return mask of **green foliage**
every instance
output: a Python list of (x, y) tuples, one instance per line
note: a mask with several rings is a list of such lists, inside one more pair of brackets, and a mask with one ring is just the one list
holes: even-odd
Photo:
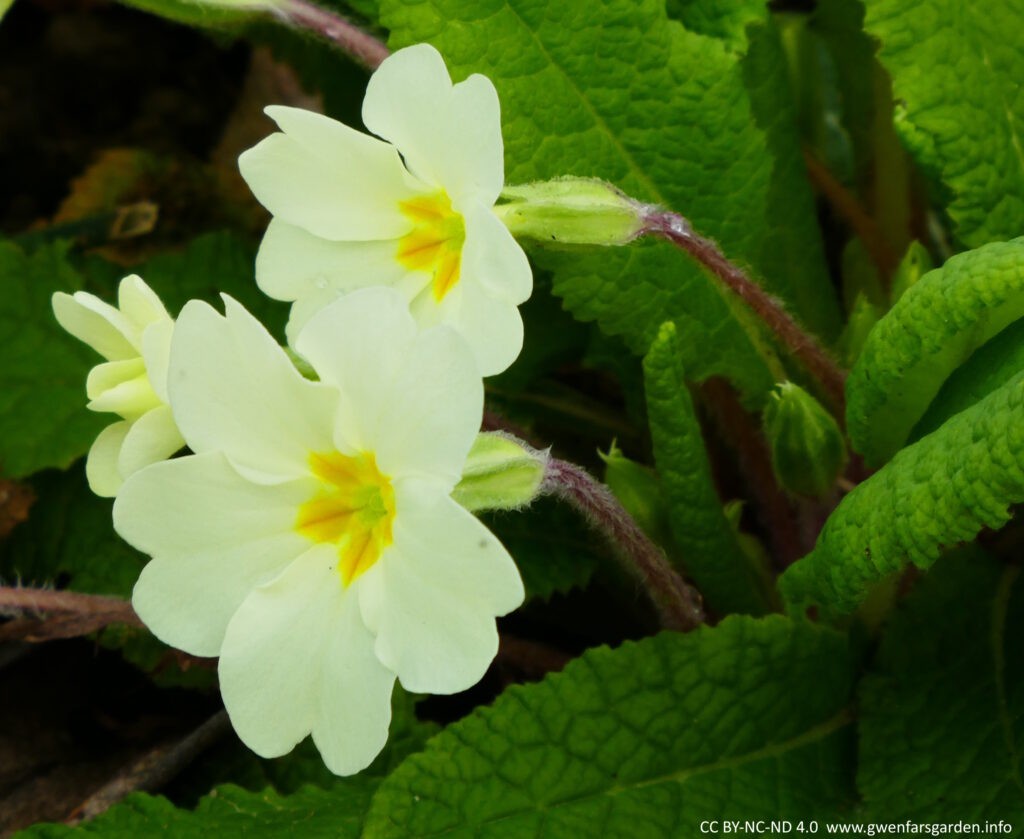
[(901, 104), (895, 116), (896, 129), (918, 164), (933, 177), (949, 199), (946, 210), (956, 226), (956, 237), (969, 248), (1018, 235), (1024, 226), (1024, 147), (1021, 143), (1021, 124), (1024, 120), (1024, 99), (1019, 94), (1019, 80), (1024, 74), (1024, 54), (1019, 33), (1024, 29), (1024, 8), (1009, 0), (967, 4), (952, 0), (925, 0), (912, 4), (894, 0), (867, 0), (866, 30), (881, 42), (879, 59), (892, 75), (894, 95)]
[(849, 708), (856, 660), (844, 636), (777, 616), (761, 620), (738, 616), (687, 635), (664, 634), (615, 649), (596, 648), (537, 685), (510, 688), (489, 708), (480, 709), (431, 740), (424, 751), (406, 760), (378, 789), (368, 815), (364, 834), (382, 839), (444, 835), (454, 837), (599, 836), (608, 838), (687, 836), (703, 818), (838, 818), (851, 801)]
[(668, 0), (666, 5), (669, 16), (678, 20), (690, 31), (722, 39), (732, 50), (743, 51), (747, 45), (747, 27), (749, 23), (764, 21), (767, 17), (767, 3), (763, 0), (738, 0), (732, 3), (722, 3), (711, 0)]
[[(763, 83), (754, 93), (772, 98), (752, 106), (745, 67), (715, 39), (688, 32), (668, 21), (662, 3), (619, 0), (597, 6), (485, 0), (406, 3), (388, 0), (381, 5), (382, 23), (390, 30), (394, 47), (426, 39), (441, 49), (456, 79), (478, 70), (492, 78), (501, 96), (508, 182), (523, 182), (568, 174), (601, 177), (641, 199), (661, 202), (685, 213), (697, 229), (716, 238), (731, 256), (751, 266), (771, 291), (789, 301), (812, 328), (825, 331), (836, 325), (836, 303), (821, 283), (824, 265), (807, 185), (778, 89)], [(667, 245), (650, 244), (621, 250), (545, 252), (539, 261), (555, 271), (555, 290), (578, 319), (597, 320), (605, 332), (623, 336), (634, 353), (644, 353), (664, 320), (673, 319), (682, 336), (688, 374), (698, 379), (715, 374), (728, 375), (744, 393), (763, 396), (771, 386), (771, 373), (757, 346), (761, 338), (749, 335), (749, 316), (735, 316), (733, 301), (694, 265)], [(763, 80), (757, 63), (749, 74)], [(784, 192), (786, 203), (772, 202)]]
[(847, 454), (842, 433), (833, 417), (809, 394), (793, 382), (786, 382), (777, 386), (764, 412), (765, 432), (770, 449), (773, 470), (780, 486), (793, 492), (812, 497), (820, 497), (830, 491), (847, 463)]
[(358, 777), (347, 782), (342, 790), (326, 791), (309, 785), (290, 796), (282, 796), (269, 789), (259, 793), (250, 792), (233, 785), (219, 787), (201, 802), (194, 812), (175, 808), (166, 798), (135, 794), (97, 818), (77, 828), (55, 825), (39, 825), (17, 834), (18, 839), (58, 839), (69, 836), (92, 835), (110, 839), (163, 839), (169, 835), (179, 839), (238, 836), (255, 837), (292, 837), (302, 839), (357, 839), (370, 797), (378, 783), (377, 779)]
[(673, 324), (665, 324), (644, 361), (646, 394), (656, 464), (663, 483), (670, 511), (670, 526), (687, 575), (696, 583), (710, 607), (722, 613), (739, 612), (759, 614), (769, 611), (772, 601), (765, 569), (758, 566), (740, 547), (725, 515), (712, 478), (701, 433), (679, 359), (677, 336)]
[(979, 551), (963, 551), (940, 562), (898, 609), (886, 627), (878, 653), (860, 687), (860, 736), (858, 785), (864, 797), (866, 821), (980, 822), (1005, 820), (1017, 827), (1024, 815), (1018, 744), (1024, 734), (1024, 665), (1019, 654), (1019, 639), (1024, 631), (1024, 592), (1017, 567), (1000, 564)]
[(587, 584), (606, 551), (599, 538), (577, 514), (549, 498), (541, 498), (523, 511), (499, 511), (479, 516), (499, 538), (515, 560), (523, 580), (527, 596), (545, 599), (556, 593), (564, 593)]
[(8, 581), (17, 579), (26, 584), (45, 585), (59, 582), (81, 592), (127, 597), (147, 559), (125, 543), (114, 533), (111, 522), (112, 501), (92, 495), (85, 480), (84, 470), (80, 464), (66, 473), (47, 471), (35, 476), (29, 484), (37, 497), (28, 518), (0, 543), (0, 578)]
[(905, 293), (871, 333), (847, 383), (847, 428), (854, 449), (862, 453), (870, 466), (880, 465), (898, 451), (948, 376), (979, 347), (1024, 314), (1024, 238), (1008, 242), (991, 244), (951, 258), (940, 268), (925, 275)]
[(928, 569), (944, 549), (973, 539), (983, 527), (998, 529), (1010, 519), (1010, 505), (1024, 502), (1024, 372), (944, 424), (939, 430), (899, 452), (885, 467), (851, 491), (828, 519), (813, 552), (789, 568), (780, 580), (780, 588), (789, 604), (796, 610), (818, 603), (825, 611), (849, 612), (862, 601), (873, 583), (910, 565)]
[(0, 367), (0, 477), (21, 478), (48, 467), (64, 468), (87, 451), (96, 435), (110, 420), (86, 410), (85, 378), (90, 368), (101, 359), (95, 352), (65, 332), (55, 321), (49, 300), (54, 291), (74, 292), (83, 288), (84, 280), (67, 259), (67, 246), (59, 243), (43, 247), (28, 255), (11, 242), (0, 242), (0, 344), (4, 349), (4, 360)]

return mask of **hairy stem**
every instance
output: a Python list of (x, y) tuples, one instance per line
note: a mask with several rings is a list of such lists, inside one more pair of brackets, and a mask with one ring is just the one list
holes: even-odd
[(556, 495), (584, 514), (591, 523), (605, 534), (627, 565), (627, 569), (640, 579), (659, 612), (662, 623), (666, 628), (683, 631), (693, 629), (705, 620), (700, 594), (685, 582), (670, 565), (663, 551), (651, 541), (608, 489), (579, 466), (550, 457), (540, 492)]
[(309, 31), (331, 42), (369, 69), (376, 69), (390, 53), (385, 44), (335, 13), (305, 0), (284, 0), (274, 6), (274, 13), (286, 23), (295, 27)]
[(683, 216), (673, 212), (653, 209), (645, 213), (643, 233), (665, 239), (697, 260), (743, 300), (761, 320), (804, 366), (833, 404), (838, 421), (842, 424), (845, 416), (845, 402), (844, 389), (846, 372), (838, 366), (812, 336), (807, 333), (792, 319), (779, 302), (766, 292), (740, 269), (729, 261), (714, 242), (697, 234)]

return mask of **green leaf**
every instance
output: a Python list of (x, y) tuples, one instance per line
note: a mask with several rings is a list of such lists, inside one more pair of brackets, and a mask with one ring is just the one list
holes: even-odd
[(948, 376), (982, 345), (1024, 314), (1024, 237), (1008, 242), (991, 244), (950, 258), (942, 267), (930, 272), (909, 288), (871, 332), (847, 383), (847, 426), (851, 442), (871, 467), (884, 462), (900, 449)]
[(556, 593), (563, 593), (586, 585), (607, 552), (598, 536), (576, 512), (552, 498), (543, 498), (534, 502), (529, 508), (517, 511), (485, 513), (479, 517), (497, 536), (515, 560), (521, 574), (528, 597), (545, 599)]
[(1005, 0), (986, 3), (962, 3), (957, 0), (924, 0), (911, 4), (896, 0), (867, 0), (866, 31), (881, 41), (879, 59), (892, 76), (895, 100), (902, 103), (895, 116), (896, 129), (915, 160), (950, 193), (947, 211), (956, 225), (956, 237), (969, 248), (1018, 235), (1024, 226), (1024, 98), (1019, 95), (1019, 81), (1024, 75), (1024, 55), (1019, 34), (1024, 30), (1024, 6)]
[(686, 571), (711, 607), (720, 613), (739, 612), (761, 614), (771, 609), (770, 583), (764, 569), (757, 566), (741, 549), (725, 515), (713, 481), (700, 429), (679, 359), (678, 344), (674, 325), (665, 323), (645, 359), (644, 366), (648, 411), (656, 464), (668, 499), (671, 529)]
[(944, 424), (939, 430), (898, 453), (892, 461), (848, 494), (826, 522), (813, 552), (790, 567), (779, 580), (780, 590), (795, 611), (817, 603), (828, 613), (852, 611), (863, 600), (874, 583), (912, 564), (925, 570), (935, 562), (944, 548), (972, 540), (984, 526), (996, 530), (1010, 519), (1010, 505), (1024, 502), (1024, 371), (1008, 383)]
[(54, 244), (38, 249), (30, 256), (10, 242), (0, 242), (0, 344), (4, 349), (4, 360), (0, 368), (0, 476), (18, 479), (48, 467), (64, 468), (87, 451), (94, 438), (110, 419), (86, 410), (85, 378), (90, 368), (101, 359), (89, 348), (65, 332), (56, 321), (49, 301), (54, 290), (73, 292), (82, 288), (83, 279), (68, 261), (66, 244)]
[(38, 585), (70, 582), (70, 588), (79, 592), (128, 597), (147, 558), (122, 541), (114, 532), (111, 519), (112, 500), (93, 496), (87, 485), (81, 465), (65, 473), (47, 471), (35, 476), (29, 483), (36, 497), (27, 520), (16, 527), (6, 540), (0, 541), (0, 578)]
[(777, 616), (759, 620), (735, 615), (713, 628), (704, 626), (689, 635), (667, 633), (613, 649), (595, 648), (538, 684), (510, 687), (491, 705), (448, 727), (381, 784), (366, 821), (365, 835), (377, 839), (423, 837), (600, 837), (614, 839), (690, 836), (705, 818), (835, 818), (851, 800), (850, 710), (854, 657), (844, 636)]
[[(730, 256), (748, 266), (813, 329), (826, 333), (837, 325), (837, 305), (828, 291), (820, 238), (813, 222), (813, 202), (794, 146), (785, 145), (783, 117), (763, 127), (747, 91), (744, 66), (715, 39), (690, 33), (668, 20), (659, 0), (614, 0), (581, 10), (575, 5), (496, 0), (384, 0), (381, 22), (391, 30), (394, 47), (427, 40), (439, 47), (457, 80), (476, 70), (492, 77), (501, 98), (506, 157), (506, 179), (512, 184), (569, 175), (602, 177), (640, 199), (664, 203), (686, 214), (698, 230), (715, 238)], [(690, 260), (664, 243), (610, 250), (545, 252), (538, 260), (555, 271), (555, 290), (578, 319), (596, 319), (606, 333), (623, 336), (633, 353), (644, 353), (663, 321), (671, 318), (685, 335), (690, 376), (728, 375), (745, 394), (764, 395), (774, 380), (747, 327), (732, 312), (738, 303)], [(786, 160), (776, 161), (772, 152), (785, 152)]]
[(865, 821), (974, 822), (1006, 820), (1016, 826), (1024, 819), (1024, 800), (1019, 745), (1024, 737), (1024, 662), (1019, 654), (1019, 640), (1024, 634), (1024, 592), (1018, 567), (999, 564), (978, 551), (964, 551), (943, 560), (926, 578), (921, 579), (886, 627), (880, 648), (860, 688), (860, 742), (858, 785), (864, 795)]
[(940, 427), (947, 419), (964, 410), (1014, 378), (1024, 367), (1024, 320), (1019, 320), (1005, 329), (990, 341), (981, 347), (947, 379), (924, 415), (915, 427), (910, 437), (911, 441), (919, 439)]
[(6, 13), (11, 7), (13, 4), (13, 0), (0, 0), (0, 20), (1, 22)]
[(768, 5), (766, 0), (735, 0), (729, 3), (723, 3), (718, 0), (667, 0), (667, 10), (669, 17), (679, 20), (687, 29), (693, 32), (718, 38), (724, 41), (731, 50), (744, 51), (747, 46), (747, 25), (753, 22), (766, 20), (768, 15)]
[(202, 800), (195, 811), (178, 809), (163, 797), (134, 794), (99, 817), (76, 828), (59, 825), (38, 825), (16, 834), (16, 839), (57, 839), (61, 837), (94, 835), (109, 839), (200, 839), (243, 836), (255, 839), (285, 837), (301, 839), (355, 839), (361, 835), (363, 816), (379, 779), (361, 776), (346, 780), (344, 787), (329, 791), (307, 786), (290, 796), (282, 796), (269, 789), (259, 793), (250, 792), (233, 785), (219, 787)]

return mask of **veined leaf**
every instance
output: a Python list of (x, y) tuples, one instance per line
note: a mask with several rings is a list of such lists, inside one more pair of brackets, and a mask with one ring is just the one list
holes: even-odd
[[(602, 177), (641, 199), (663, 203), (685, 214), (699, 231), (714, 237), (731, 257), (747, 265), (813, 329), (826, 333), (837, 325), (837, 306), (826, 289), (821, 243), (813, 218), (813, 204), (803, 170), (773, 158), (773, 152), (799, 157), (796, 147), (768, 139), (786, 123), (761, 125), (751, 103), (739, 57), (727, 51), (719, 40), (689, 32), (667, 19), (663, 2), (620, 0), (589, 6), (585, 15), (573, 4), (494, 0), (386, 0), (381, 4), (382, 24), (391, 30), (394, 47), (425, 40), (439, 46), (456, 79), (478, 70), (493, 79), (501, 98), (508, 182), (524, 182), (569, 174)], [(555, 270), (555, 290), (579, 319), (596, 319), (606, 333), (621, 335), (635, 354), (644, 353), (665, 319), (674, 320), (685, 340), (687, 373), (696, 379), (719, 373), (728, 376), (745, 394), (764, 397), (774, 380), (752, 337), (732, 309), (742, 306), (691, 261), (664, 243), (595, 251), (545, 252), (539, 261)]]
[(978, 551), (964, 551), (943, 559), (902, 604), (886, 626), (879, 651), (860, 687), (860, 742), (858, 785), (864, 796), (866, 821), (970, 822), (1008, 821), (1016, 828), (1024, 817), (1024, 795), (1019, 744), (1024, 736), (1024, 663), (1019, 654), (1019, 640), (1024, 632), (1024, 593), (1019, 568), (998, 563)]
[(83, 279), (67, 260), (67, 247), (61, 243), (40, 247), (30, 256), (10, 242), (0, 242), (0, 345), (5, 350), (0, 372), (0, 476), (18, 479), (48, 467), (64, 468), (87, 451), (94, 438), (109, 420), (85, 409), (85, 382), (88, 371), (100, 357), (57, 325), (49, 300), (54, 291), (74, 292), (83, 288)]
[(1010, 505), (1024, 502), (1024, 371), (1013, 380), (945, 423), (939, 430), (899, 452), (885, 467), (854, 489), (828, 519), (813, 552), (790, 567), (780, 579), (780, 590), (795, 611), (816, 603), (827, 612), (850, 612), (862, 601), (873, 583), (912, 564), (924, 570), (933, 564), (944, 548), (972, 540), (983, 527), (998, 529), (1010, 519)]
[(649, 418), (656, 463), (669, 504), (669, 524), (687, 572), (710, 606), (720, 613), (740, 612), (760, 615), (771, 609), (770, 583), (765, 569), (758, 568), (742, 550), (725, 515), (713, 481), (701, 432), (679, 360), (678, 344), (674, 326), (670, 323), (663, 326), (644, 361), (645, 385)]
[(734, 615), (713, 628), (703, 627), (687, 635), (668, 633), (614, 649), (596, 648), (540, 683), (509, 688), (493, 704), (448, 727), (381, 784), (371, 804), (364, 835), (376, 839), (424, 837), (599, 837), (613, 839), (689, 836), (705, 818), (837, 818), (850, 802), (850, 697), (856, 660), (844, 635), (775, 616), (760, 620)]
[(895, 116), (896, 129), (918, 164), (935, 178), (950, 195), (947, 211), (956, 225), (957, 238), (969, 248), (1019, 235), (1024, 226), (1024, 97), (1020, 93), (1020, 80), (1024, 75), (1024, 6), (1011, 0), (996, 0), (984, 3), (963, 3), (958, 0), (921, 0), (912, 4), (897, 0), (866, 0), (866, 31), (881, 41), (879, 59), (892, 76), (895, 100), (902, 103)]
[(58, 825), (40, 824), (16, 834), (16, 839), (54, 839), (91, 835), (111, 839), (211, 839), (215, 837), (247, 837), (273, 839), (288, 837), (299, 839), (355, 839), (360, 836), (364, 813), (379, 779), (361, 776), (347, 780), (342, 789), (324, 790), (307, 785), (293, 795), (282, 796), (269, 789), (259, 793), (250, 792), (233, 785), (220, 786), (202, 800), (195, 811), (178, 809), (164, 797), (134, 794), (95, 819), (75, 828)]
[(994, 243), (953, 257), (940, 268), (930, 272), (913, 285), (873, 329), (847, 382), (847, 427), (853, 447), (864, 455), (869, 465), (879, 465), (898, 451), (949, 375), (982, 345), (1024, 314), (1024, 237), (1003, 243)]
[(747, 44), (747, 24), (766, 20), (768, 16), (768, 7), (765, 0), (736, 0), (730, 3), (723, 3), (716, 0), (667, 0), (666, 6), (670, 17), (680, 21), (687, 29), (693, 32), (718, 38), (724, 41), (730, 49), (740, 52), (745, 51)]

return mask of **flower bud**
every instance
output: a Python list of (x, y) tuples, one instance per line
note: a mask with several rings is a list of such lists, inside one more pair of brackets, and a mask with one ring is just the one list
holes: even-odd
[(485, 432), (478, 435), (467, 457), (461, 479), (452, 492), (452, 498), (471, 512), (500, 509), (504, 510), (520, 508), (530, 503), (537, 495), (546, 471), (548, 452), (535, 450), (512, 437), (499, 432)]
[(891, 289), (891, 300), (893, 304), (913, 285), (926, 273), (934, 267), (931, 257), (926, 248), (917, 240), (911, 242), (893, 277)]
[(635, 201), (607, 182), (594, 178), (563, 177), (548, 181), (504, 188), (495, 211), (515, 237), (550, 242), (586, 245), (620, 245), (629, 243), (641, 233), (647, 206)]
[(796, 384), (785, 382), (776, 386), (770, 397), (764, 413), (764, 425), (771, 451), (772, 464), (777, 480), (787, 490), (805, 496), (820, 497), (830, 490), (847, 463), (847, 453), (842, 433), (834, 418), (807, 392)]
[(623, 506), (650, 538), (662, 545), (670, 545), (667, 506), (665, 502), (659, 477), (652, 468), (627, 459), (613, 441), (608, 453), (598, 452), (606, 467), (604, 479), (605, 483)]

